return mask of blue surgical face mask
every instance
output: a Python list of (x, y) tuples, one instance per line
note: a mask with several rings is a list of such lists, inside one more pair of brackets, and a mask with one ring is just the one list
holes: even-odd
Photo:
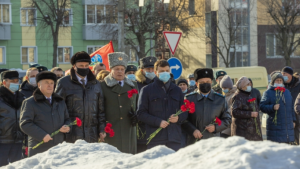
[(190, 80), (189, 83), (190, 86), (195, 86), (196, 83), (195, 80)]
[(274, 87), (284, 87), (284, 85), (282, 84), (274, 83)]
[(159, 79), (165, 83), (170, 79), (170, 72), (161, 72), (163, 73), (159, 73)]
[(287, 82), (288, 80), (288, 76), (283, 76), (284, 80), (284, 82)]
[(36, 86), (36, 78), (34, 77), (30, 78), (29, 77), (29, 81), (31, 85)]
[(10, 83), (9, 89), (13, 92), (15, 92), (19, 90), (19, 83)]
[(222, 89), (222, 90), (224, 93), (228, 93), (229, 91), (229, 89)]
[(145, 76), (151, 80), (154, 79), (155, 75), (156, 76), (154, 72), (145, 72), (146, 75)]
[(247, 89), (244, 91), (248, 92), (251, 92), (252, 88), (251, 86), (247, 86)]
[(128, 73), (127, 78), (133, 81), (136, 81), (136, 78), (134, 74), (129, 74)]
[(183, 90), (183, 93), (187, 93), (187, 88), (184, 92)]

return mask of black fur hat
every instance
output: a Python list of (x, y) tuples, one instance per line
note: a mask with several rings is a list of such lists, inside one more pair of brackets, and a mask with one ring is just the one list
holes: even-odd
[(72, 65), (75, 65), (75, 63), (80, 62), (89, 62), (90, 65), (91, 63), (91, 58), (89, 54), (84, 51), (80, 51), (82, 52), (78, 52), (73, 55), (70, 62), (71, 62)]
[(211, 78), (213, 81), (214, 77), (213, 74), (213, 70), (209, 68), (202, 68), (204, 69), (199, 68), (194, 71), (194, 76), (196, 81), (196, 83), (198, 79), (205, 78)]
[(2, 73), (2, 79), (9, 79), (13, 80), (14, 79), (18, 79), (19, 78), (19, 74), (18, 71), (12, 71), (8, 70), (3, 72)]
[(48, 71), (44, 71), (39, 73), (36, 75), (36, 81), (37, 83), (42, 80), (46, 79), (50, 79), (54, 81), (55, 84), (57, 80), (57, 78), (56, 74), (53, 73)]

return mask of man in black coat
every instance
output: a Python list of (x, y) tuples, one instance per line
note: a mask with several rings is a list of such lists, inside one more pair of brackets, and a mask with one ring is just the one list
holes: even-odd
[[(158, 145), (164, 145), (176, 151), (181, 148), (181, 124), (187, 117), (187, 111), (178, 116), (174, 116), (176, 113), (184, 103), (183, 102), (184, 97), (181, 89), (171, 82), (170, 77), (170, 68), (169, 63), (165, 60), (160, 60), (155, 63), (154, 70), (157, 77), (159, 77), (154, 79), (154, 82), (141, 89), (138, 104), (138, 119), (146, 124), (146, 138), (149, 138), (150, 135), (159, 128), (163, 128), (151, 141), (147, 146), (148, 149), (152, 148)], [(168, 118), (170, 122), (167, 122)]]
[[(292, 96), (293, 103), (295, 103), (295, 101), (297, 97), (300, 92), (300, 81), (298, 77), (293, 76), (293, 69), (290, 67), (287, 66), (283, 68), (281, 72), (284, 77), (284, 81), (285, 88), (289, 90), (291, 92)], [(300, 115), (296, 114), (296, 117), (297, 121), (296, 125), (294, 129), (295, 135), (295, 142), (298, 146), (299, 145), (299, 141), (300, 123)]]
[(95, 76), (89, 68), (91, 62), (91, 58), (86, 52), (82, 51), (74, 54), (71, 60), (71, 63), (73, 66), (70, 71), (70, 75), (64, 77), (59, 80), (56, 87), (55, 92), (59, 95), (65, 100), (71, 120), (75, 120), (76, 116), (82, 120), (82, 127), (73, 126), (69, 134), (66, 135), (66, 141), (73, 143), (78, 139), (82, 139), (90, 143), (98, 142), (99, 136), (103, 142), (106, 135), (104, 131), (105, 125), (105, 115), (103, 105), (103, 95), (101, 87), (100, 82), (96, 80)]
[[(142, 88), (150, 84), (154, 81), (154, 79), (156, 76), (154, 72), (154, 65), (157, 60), (157, 58), (155, 57), (149, 56), (141, 59), (140, 60), (140, 69), (135, 73), (138, 87), (138, 89), (140, 92)], [(144, 123), (140, 121), (139, 122), (138, 124), (139, 128), (139, 136), (140, 136), (137, 141), (137, 153), (139, 153), (143, 152), (147, 150), (147, 144), (146, 146), (147, 140), (147, 139), (145, 135), (146, 131), (146, 128)]]
[[(36, 76), (36, 80), (38, 84), (38, 87), (33, 94), (33, 96), (25, 100), (22, 105), (21, 112), (20, 122), (20, 126), (23, 132), (28, 135), (28, 157), (32, 156), (36, 154), (44, 152), (60, 143), (64, 142), (64, 133), (68, 133), (71, 129), (67, 125), (71, 123), (65, 102), (60, 96), (54, 93), (54, 86), (56, 82), (56, 75), (51, 72), (45, 71), (40, 73)], [(60, 132), (51, 138), (50, 134), (58, 130), (59, 128)], [(39, 146), (35, 149), (32, 148), (42, 141), (45, 143)]]
[[(196, 69), (194, 73), (195, 78), (198, 86), (197, 92), (193, 92), (187, 95), (186, 94), (186, 99), (190, 101), (195, 103), (195, 113), (188, 115), (188, 119), (184, 122), (182, 127), (188, 134), (187, 144), (190, 145), (195, 143), (196, 139), (207, 139), (216, 136), (220, 136), (220, 132), (230, 127), (231, 123), (231, 116), (228, 111), (227, 104), (224, 96), (220, 94), (213, 91), (211, 86), (213, 78), (213, 70), (209, 68), (202, 69)], [(215, 124), (211, 124), (217, 116), (222, 122), (220, 126)], [(200, 133), (206, 130), (203, 134)]]
[(22, 93), (18, 92), (19, 86), (19, 75), (17, 71), (6, 71), (2, 73), (3, 81), (2, 85), (0, 88), (0, 167), (9, 164), (7, 163), (12, 163), (21, 159), (22, 155), (22, 148), (23, 134), (20, 129), (19, 126), (20, 108), (25, 97)]

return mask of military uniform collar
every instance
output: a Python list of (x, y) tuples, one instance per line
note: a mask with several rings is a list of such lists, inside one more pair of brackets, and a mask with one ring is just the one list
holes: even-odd
[[(104, 80), (107, 85), (107, 86), (112, 87), (120, 83), (118, 82), (120, 81), (115, 80), (111, 75), (110, 73), (109, 75), (104, 78)], [(125, 83), (132, 87), (135, 87), (134, 83), (130, 80), (125, 77), (124, 79), (124, 83)]]
[[(198, 88), (197, 93), (197, 100), (199, 101), (203, 99), (204, 98), (205, 98), (200, 92)], [(212, 90), (211, 89), (210, 93), (209, 93), (207, 98), (213, 101), (214, 99), (214, 91)]]

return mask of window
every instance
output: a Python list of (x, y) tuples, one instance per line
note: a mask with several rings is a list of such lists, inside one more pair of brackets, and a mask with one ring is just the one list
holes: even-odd
[(58, 47), (58, 63), (70, 63), (70, 61), (72, 54), (72, 47)]
[(130, 58), (129, 62), (137, 62), (138, 60), (138, 55), (136, 49), (139, 50), (139, 47), (138, 46), (134, 46), (136, 47), (134, 48), (130, 46), (126, 46), (125, 48), (125, 52)]
[(21, 47), (21, 63), (23, 64), (36, 63), (37, 61), (37, 47)]
[(103, 46), (87, 46), (87, 50), (88, 52), (86, 53), (91, 54)]
[[(277, 39), (275, 34), (266, 34), (266, 54), (267, 58), (283, 58), (282, 53), (283, 50), (281, 46), (281, 41), (278, 39)], [(300, 57), (300, 46), (297, 46), (297, 47), (294, 52), (291, 56), (292, 57)], [(300, 37), (300, 33), (295, 35), (295, 41), (298, 41)], [(288, 40), (288, 45), (290, 42), (290, 40)]]
[(5, 24), (10, 23), (11, 23), (11, 5), (9, 4), (0, 4), (0, 24), (7, 23)]
[(0, 46), (0, 64), (6, 64), (6, 47), (4, 46)]
[(86, 11), (85, 14), (86, 20), (86, 24), (90, 24), (105, 23), (113, 23), (113, 24), (117, 23), (117, 7), (112, 5), (86, 5), (85, 7)]
[(21, 13), (20, 11), (21, 17), (20, 17), (21, 19), (21, 26), (36, 26), (36, 9), (34, 8), (21, 8)]
[(73, 9), (64, 9), (64, 14), (62, 20), (62, 22), (60, 26), (73, 26), (73, 20), (71, 19), (73, 19), (72, 15), (73, 17), (72, 10)]
[(189, 15), (194, 15), (195, 13), (195, 0), (189, 0)]

